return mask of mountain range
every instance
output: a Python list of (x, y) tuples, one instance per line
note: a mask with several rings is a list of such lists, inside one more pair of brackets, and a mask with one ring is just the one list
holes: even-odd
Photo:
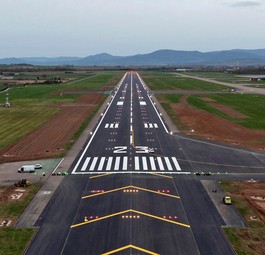
[(242, 66), (265, 65), (265, 49), (248, 50), (238, 49), (232, 50), (206, 52), (192, 51), (160, 50), (146, 54), (140, 54), (129, 56), (115, 56), (105, 53), (95, 55), (91, 55), (83, 58), (81, 57), (38, 57), (16, 58), (6, 58), (0, 59), (0, 64), (23, 64), (47, 66), (60, 66), (64, 65), (83, 66), (185, 66), (206, 66), (204, 65), (212, 66)]

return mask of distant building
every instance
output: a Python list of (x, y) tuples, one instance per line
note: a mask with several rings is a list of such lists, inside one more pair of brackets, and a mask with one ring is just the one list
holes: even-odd
[(0, 79), (3, 80), (11, 80), (14, 78), (12, 76), (8, 76), (0, 75)]
[(265, 80), (265, 77), (252, 77), (251, 76), (250, 81), (256, 82), (257, 81), (261, 81)]
[(181, 69), (176, 69), (177, 72), (189, 72), (193, 70), (191, 69), (187, 69), (183, 68)]

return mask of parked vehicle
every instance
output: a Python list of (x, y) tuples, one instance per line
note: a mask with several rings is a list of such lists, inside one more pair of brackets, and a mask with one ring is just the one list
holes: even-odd
[(43, 165), (39, 163), (38, 163), (36, 164), (35, 165), (35, 169), (42, 169), (43, 167)]
[(229, 205), (233, 204), (232, 203), (231, 197), (229, 196), (224, 196), (223, 199), (224, 204)]
[(22, 179), (22, 180), (15, 183), (14, 184), (15, 187), (26, 187), (30, 186), (30, 182), (26, 179)]
[(34, 173), (35, 171), (35, 165), (25, 165), (20, 168), (18, 170), (19, 173)]

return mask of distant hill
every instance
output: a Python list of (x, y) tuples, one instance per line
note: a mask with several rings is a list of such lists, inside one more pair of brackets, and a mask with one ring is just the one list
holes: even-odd
[(165, 50), (160, 50), (146, 54), (141, 54), (130, 56), (115, 56), (105, 53), (88, 56), (83, 58), (79, 57), (63, 57), (53, 58), (43, 57), (21, 58), (8, 58), (0, 59), (0, 64), (23, 64), (21, 63), (36, 65), (45, 65), (49, 66), (54, 65), (95, 66), (157, 66), (180, 65), (188, 65), (192, 66), (201, 65), (224, 66), (242, 66), (265, 65), (265, 49), (249, 50), (236, 49), (232, 50), (208, 52), (205, 53), (197, 51), (187, 51)]

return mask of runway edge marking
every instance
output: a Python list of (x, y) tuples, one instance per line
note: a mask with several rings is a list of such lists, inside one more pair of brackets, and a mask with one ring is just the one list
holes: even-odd
[[(152, 106), (153, 106), (154, 109), (157, 114), (158, 118), (159, 118), (166, 132), (166, 133), (170, 133), (169, 132), (162, 119), (153, 103), (153, 102), (150, 97), (148, 93), (147, 96), (148, 97), (150, 101)], [(145, 83), (138, 73), (137, 74), (138, 78), (140, 81), (143, 87), (143, 83)]]
[[(95, 131), (89, 141), (86, 147), (78, 161), (75, 166), (72, 172), (72, 174), (74, 174), (84, 156), (92, 141), (101, 124), (105, 117), (115, 98), (118, 93), (118, 90), (115, 95), (111, 101), (111, 102), (107, 108), (98, 125), (97, 126), (96, 130)], [(126, 73), (118, 84), (119, 85), (121, 85), (122, 84), (124, 80), (127, 75), (127, 73)]]

